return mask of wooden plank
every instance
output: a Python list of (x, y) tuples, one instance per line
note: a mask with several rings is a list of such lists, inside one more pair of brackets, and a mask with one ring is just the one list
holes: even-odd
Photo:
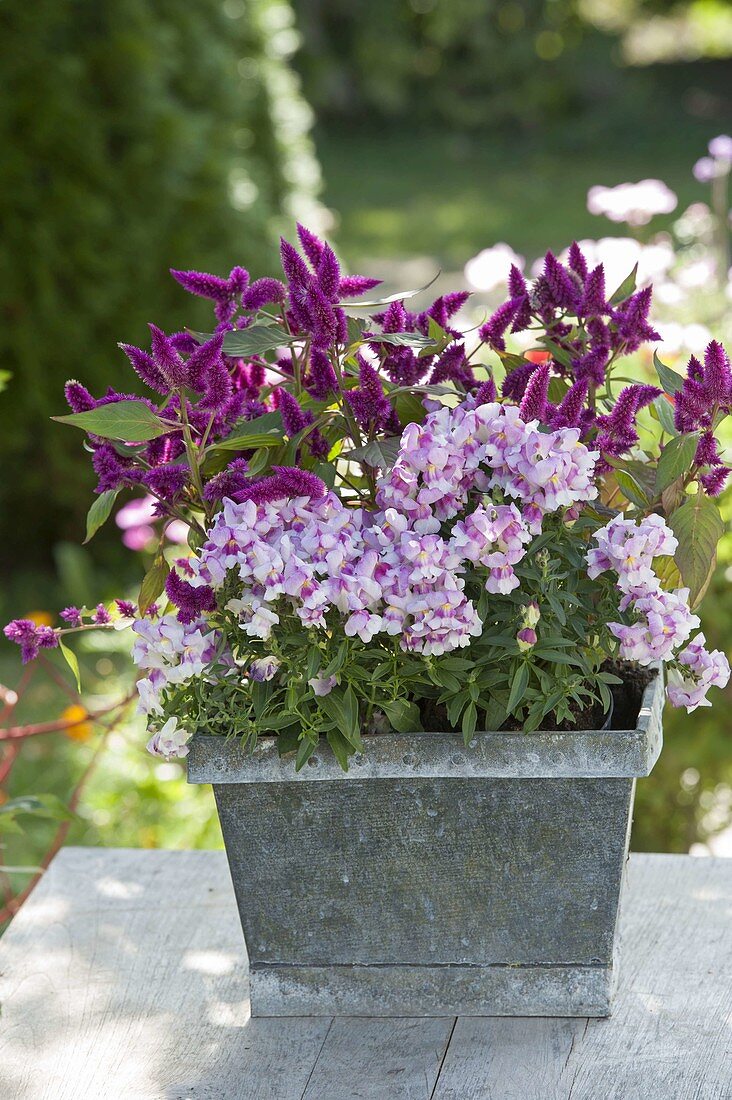
[(459, 1019), (451, 1036), (451, 1019), (249, 1019), (245, 952), (223, 853), (65, 849), (0, 943), (0, 1098), (8, 1100), (314, 1100), (731, 1100), (732, 1084), (732, 861), (668, 856), (633, 856), (621, 925), (624, 939), (617, 1006), (611, 1020)]
[(47, 877), (0, 942), (2, 1024), (0, 1032), (0, 1096), (5, 1100), (134, 1100), (235, 1097), (242, 1100), (299, 1100), (328, 1030), (329, 1020), (250, 1021), (245, 951), (223, 852), (142, 852), (66, 849), (56, 858)]
[(342, 1017), (334, 1019), (302, 1100), (429, 1100), (443, 1060), (455, 1021), (450, 1018), (412, 1019), (408, 1018), (376, 1019)]
[(730, 1100), (732, 1090), (732, 861), (674, 856), (635, 856), (630, 861), (627, 903), (621, 916), (622, 948), (618, 996), (612, 1019), (581, 1021), (461, 1018), (458, 1022), (433, 1096), (436, 1100), (573, 1100)]

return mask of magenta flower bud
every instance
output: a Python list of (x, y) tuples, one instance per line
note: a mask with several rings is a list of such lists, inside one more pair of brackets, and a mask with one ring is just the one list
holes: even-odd
[(188, 381), (188, 371), (187, 367), (173, 346), (169, 338), (155, 324), (150, 324), (152, 356), (160, 373), (170, 388), (174, 388), (186, 385)]
[(340, 278), (340, 267), (335, 254), (328, 244), (324, 243), (317, 269), (317, 276), (318, 284), (325, 298), (332, 302), (338, 302)]
[(543, 420), (547, 412), (548, 391), (550, 380), (550, 368), (548, 364), (544, 363), (535, 368), (529, 380), (519, 408), (520, 417), (526, 422), (533, 420)]
[(338, 293), (339, 299), (350, 297), (357, 297), (363, 294), (381, 284), (382, 280), (363, 276), (346, 276), (341, 278), (338, 289)]
[(69, 380), (65, 386), (65, 396), (68, 404), (74, 413), (76, 413), (90, 410), (96, 407), (96, 402), (88, 390), (79, 382), (75, 380)]
[(284, 301), (286, 296), (286, 288), (280, 280), (268, 277), (264, 277), (252, 283), (244, 293), (242, 299), (242, 306), (248, 310), (257, 310), (269, 303), (280, 303)]
[(519, 649), (523, 652), (528, 651), (536, 645), (537, 641), (537, 635), (534, 629), (530, 627), (523, 627), (517, 634), (516, 638)]
[(228, 298), (228, 280), (217, 276), (190, 270), (186, 271), (171, 269), (170, 273), (183, 288), (194, 295), (219, 302)]
[(296, 229), (300, 244), (312, 267), (316, 269), (319, 264), (326, 244), (310, 230), (300, 223), (296, 223)]
[(568, 266), (583, 282), (587, 279), (588, 273), (588, 269), (586, 260), (578, 244), (575, 240), (569, 248), (568, 257)]

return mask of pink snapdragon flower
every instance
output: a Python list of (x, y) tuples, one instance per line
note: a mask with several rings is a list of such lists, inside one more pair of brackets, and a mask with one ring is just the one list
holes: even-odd
[(158, 731), (154, 733), (147, 744), (147, 751), (166, 760), (188, 756), (189, 748), (187, 743), (191, 736), (190, 732), (178, 727), (178, 721), (177, 717), (170, 717)]
[(621, 610), (626, 610), (630, 605), (637, 621), (630, 625), (613, 622), (608, 624), (610, 631), (620, 642), (620, 657), (647, 666), (655, 661), (667, 661), (673, 655), (673, 651), (681, 645), (699, 625), (699, 618), (692, 614), (688, 606), (689, 589), (683, 588), (670, 593), (659, 588), (656, 592), (646, 594), (635, 600), (628, 594), (621, 602)]
[(587, 553), (588, 575), (593, 580), (608, 569), (617, 572), (617, 586), (625, 593), (653, 592), (659, 588), (658, 579), (653, 569), (654, 558), (663, 555), (673, 555), (678, 545), (676, 538), (661, 516), (652, 514), (638, 523), (618, 515), (604, 527), (595, 532), (594, 538), (598, 545)]
[(161, 694), (169, 684), (182, 684), (202, 674), (215, 655), (218, 640), (216, 632), (209, 629), (204, 620), (188, 624), (180, 623), (175, 615), (169, 614), (156, 620), (142, 619), (135, 622), (132, 628), (137, 635), (133, 648), (133, 659), (137, 667), (149, 674), (138, 682), (139, 710), (145, 713), (159, 711)]
[(705, 647), (706, 640), (703, 633), (699, 633), (693, 640), (678, 656), (678, 661), (689, 673), (678, 667), (669, 669), (667, 695), (672, 705), (677, 707), (685, 706), (688, 713), (700, 706), (711, 706), (706, 696), (709, 688), (713, 686), (724, 688), (730, 680), (730, 665), (725, 655), (719, 650), (708, 651)]

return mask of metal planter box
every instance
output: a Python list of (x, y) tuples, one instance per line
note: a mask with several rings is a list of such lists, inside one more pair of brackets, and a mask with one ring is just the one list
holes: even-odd
[(291, 759), (279, 759), (274, 739), (262, 738), (252, 754), (242, 752), (238, 741), (197, 735), (188, 758), (189, 782), (213, 784), (249, 957), (252, 1011), (255, 1016), (346, 1015), (398, 1016), (489, 1015), (603, 1016), (610, 1014), (616, 969), (616, 925), (628, 848), (635, 779), (650, 773), (661, 750), (663, 690), (660, 674), (644, 690), (635, 729), (539, 733), (487, 732), (477, 734), (468, 748), (457, 733), (387, 734), (368, 739), (368, 755), (355, 757), (347, 774), (342, 771), (325, 743), (298, 775)]

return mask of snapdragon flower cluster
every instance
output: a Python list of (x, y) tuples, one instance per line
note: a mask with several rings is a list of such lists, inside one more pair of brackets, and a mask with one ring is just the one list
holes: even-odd
[[(548, 437), (520, 418), (518, 410), (495, 403), (435, 411), (421, 425), (406, 428), (395, 467), (379, 484), (376, 513), (349, 507), (310, 474), (306, 496), (287, 493), (287, 477), (258, 494), (254, 483), (250, 499), (225, 499), (201, 550), (167, 591), (179, 608), (178, 616), (137, 623), (133, 657), (146, 676), (140, 681), (141, 708), (158, 714), (164, 688), (202, 674), (216, 649), (216, 632), (207, 631), (196, 611), (219, 596), (235, 575), (237, 594), (227, 599), (223, 609), (235, 615), (243, 635), (268, 643), (289, 613), (308, 629), (333, 629), (333, 615), (340, 619), (344, 633), (367, 644), (380, 634), (398, 638), (402, 650), (434, 657), (467, 645), (482, 633), (483, 624), (465, 590), (465, 574), (478, 569), (486, 591), (504, 595), (520, 585), (514, 569), (541, 528), (542, 515), (595, 498), (592, 470), (595, 455), (577, 440), (577, 431), (561, 430)], [(252, 661), (245, 672), (252, 681), (265, 681), (274, 678), (281, 663), (274, 653)], [(310, 684), (315, 695), (327, 695), (337, 681), (314, 677)]]
[(673, 706), (684, 705), (690, 711), (701, 705), (709, 705), (704, 698), (710, 686), (725, 687), (729, 679), (730, 668), (726, 658), (720, 651), (706, 651), (704, 634), (699, 634), (686, 648), (678, 652), (701, 622), (689, 608), (689, 588), (664, 591), (653, 566), (655, 557), (673, 555), (677, 547), (677, 540), (660, 515), (652, 514), (638, 522), (618, 516), (594, 534), (597, 546), (587, 552), (588, 574), (592, 580), (608, 570), (616, 573), (616, 585), (622, 594), (619, 605), (620, 612), (629, 612), (630, 622), (610, 622), (607, 627), (620, 642), (619, 656), (645, 666), (658, 661), (667, 662), (678, 659), (669, 672), (668, 697)]

